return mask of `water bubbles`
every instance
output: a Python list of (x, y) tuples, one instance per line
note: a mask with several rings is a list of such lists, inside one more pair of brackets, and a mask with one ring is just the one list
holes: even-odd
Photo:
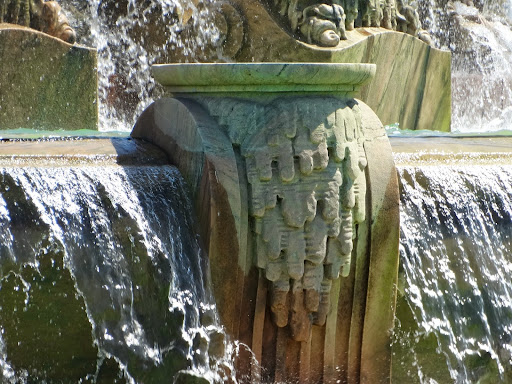
[(114, 340), (113, 336), (112, 336), (109, 334), (107, 329), (104, 330), (103, 338), (107, 341), (112, 341)]

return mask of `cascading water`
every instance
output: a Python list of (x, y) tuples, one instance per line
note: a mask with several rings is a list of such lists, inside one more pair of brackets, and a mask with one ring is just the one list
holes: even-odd
[(511, 165), (444, 165), (399, 166), (399, 175), (401, 182), (401, 244), (402, 292), (397, 311), (398, 322), (396, 331), (394, 375), (394, 383), (469, 383), (512, 382), (512, 261), (512, 172)]
[(425, 26), (433, 36), (436, 47), (450, 50), (452, 54), (452, 131), (461, 132), (486, 132), (512, 129), (511, 119), (512, 113), (512, 2), (508, 0), (488, 0), (458, 1), (436, 0), (419, 0), (418, 5)]
[(154, 0), (142, 2), (131, 0), (118, 1), (102, 0), (87, 1), (73, 0), (61, 0), (60, 3), (68, 14), (72, 25), (77, 26), (79, 43), (98, 49), (98, 63), (100, 110), (100, 130), (113, 131), (130, 131), (136, 119), (158, 94), (150, 68), (152, 64), (158, 63), (173, 62), (173, 53), (178, 50), (185, 56), (189, 56), (191, 61), (198, 60), (192, 53), (204, 50), (215, 50), (218, 44), (219, 34), (213, 23), (212, 9), (216, 0)]
[(26, 167), (9, 166), (0, 168), (0, 310), (0, 382), (6, 383), (55, 382), (127, 383), (146, 382), (169, 382), (178, 369), (186, 369), (222, 383), (219, 374), (228, 375), (231, 362), (225, 359), (224, 337), (218, 322), (212, 299), (207, 290), (200, 253), (190, 214), (190, 204), (180, 174), (171, 166), (148, 166), (124, 167), (112, 165), (52, 166), (42, 164)]
[[(512, 167), (494, 157), (484, 165), (473, 163), (469, 156), (459, 163), (449, 159), (443, 165), (435, 161), (438, 153), (420, 165), (403, 163), (397, 154), (401, 184), (401, 294), (398, 301), (393, 381), (401, 383), (511, 383), (512, 379), (512, 285), (510, 278), (512, 267)], [(511, 130), (512, 98), (512, 9), (510, 0), (472, 1), (452, 1), (419, 1), (420, 9), (437, 46), (452, 50), (452, 130), (464, 133)]]

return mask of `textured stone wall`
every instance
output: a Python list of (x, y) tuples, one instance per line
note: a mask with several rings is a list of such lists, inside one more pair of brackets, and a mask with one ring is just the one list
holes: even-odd
[(0, 130), (24, 128), (47, 130), (58, 130), (97, 129), (98, 117), (97, 95), (96, 50), (71, 45), (51, 36), (23, 27), (0, 23)]

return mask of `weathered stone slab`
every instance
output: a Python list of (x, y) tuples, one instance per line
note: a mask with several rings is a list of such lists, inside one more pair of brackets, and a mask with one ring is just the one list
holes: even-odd
[(363, 89), (360, 96), (377, 114), (384, 124), (399, 123), (402, 129), (450, 131), (451, 113), (451, 53), (435, 49), (409, 35), (395, 32), (385, 32), (379, 29), (368, 29), (371, 34), (365, 38), (333, 54), (333, 61), (348, 62), (368, 62), (377, 64), (376, 79)]
[(151, 69), (156, 80), (172, 93), (191, 93), (195, 92), (208, 93), (258, 92), (267, 94), (277, 92), (290, 92), (294, 93), (303, 92), (313, 93), (318, 92), (354, 95), (361, 86), (370, 82), (375, 74), (375, 66), (362, 64), (351, 64), (333, 63), (322, 66), (322, 71), (318, 71), (318, 65), (307, 63), (242, 63), (232, 64), (228, 63), (208, 64), (187, 63), (183, 64), (168, 64), (154, 65)]
[(142, 141), (125, 138), (90, 138), (86, 139), (58, 138), (57, 139), (19, 140), (0, 140), (0, 166), (57, 166), (77, 164), (82, 165), (111, 165), (115, 164), (124, 165), (163, 165), (168, 163), (167, 156), (157, 147)]
[(31, 29), (9, 24), (0, 24), (0, 129), (30, 128), (44, 130), (63, 129), (67, 130), (90, 129), (97, 129), (98, 118), (97, 95), (97, 55), (95, 50), (66, 43), (61, 40)]

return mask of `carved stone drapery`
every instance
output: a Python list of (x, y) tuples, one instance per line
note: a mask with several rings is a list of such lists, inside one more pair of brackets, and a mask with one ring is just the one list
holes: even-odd
[(237, 376), (244, 382), (285, 382), (318, 383), (326, 382), (383, 383), (390, 379), (390, 330), (393, 326), (398, 256), (398, 187), (389, 145), (382, 124), (368, 106), (353, 98), (354, 93), (374, 75), (375, 66), (360, 64), (304, 64), (260, 63), (256, 64), (203, 64), (165, 65), (152, 67), (155, 78), (175, 96), (158, 100), (141, 115), (132, 133), (132, 137), (143, 138), (161, 146), (181, 172), (191, 188), (199, 219), (200, 232), (208, 253), (212, 284), (221, 320), (231, 337), (239, 341), (242, 349), (236, 356)]
[[(238, 145), (245, 162), (246, 174), (250, 189), (249, 204), (251, 223), (256, 239), (255, 264), (264, 271), (265, 276), (272, 284), (271, 307), (275, 322), (280, 327), (290, 325), (293, 338), (298, 341), (305, 341), (309, 338), (312, 323), (324, 326), (328, 310), (332, 280), (348, 276), (355, 234), (354, 227), (365, 220), (366, 179), (364, 173), (366, 158), (363, 146), (364, 137), (361, 126), (361, 111), (356, 100), (312, 96), (279, 98), (267, 104), (228, 98), (202, 98), (200, 102), (227, 132), (234, 145)], [(243, 116), (251, 116), (245, 127), (239, 127)], [(287, 299), (292, 292), (292, 300)]]

